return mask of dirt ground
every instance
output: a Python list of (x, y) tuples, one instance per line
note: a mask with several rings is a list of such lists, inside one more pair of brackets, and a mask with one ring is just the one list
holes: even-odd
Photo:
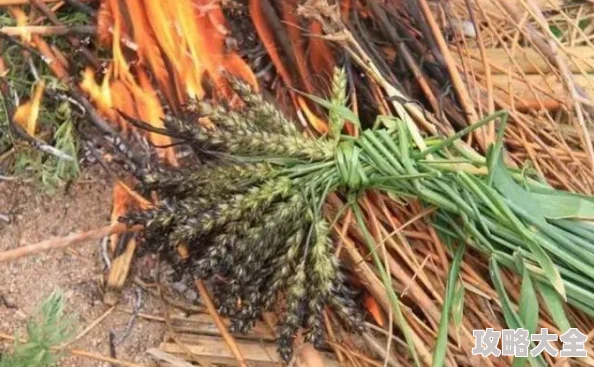
[[(0, 333), (9, 334), (22, 329), (28, 316), (42, 300), (55, 290), (61, 290), (66, 295), (68, 311), (75, 315), (77, 322), (77, 332), (82, 331), (110, 308), (103, 303), (100, 286), (103, 266), (99, 241), (92, 241), (69, 249), (46, 252), (6, 264), (0, 264)], [(75, 231), (82, 231), (100, 227), (108, 224), (113, 184), (97, 170), (87, 170), (79, 180), (66, 189), (50, 195), (42, 193), (31, 185), (20, 182), (0, 181), (0, 237), (0, 252), (24, 244), (34, 243), (55, 236), (63, 236)], [(163, 338), (164, 325), (139, 318), (129, 327), (130, 314), (117, 309), (71, 347), (108, 356), (110, 353), (110, 332), (114, 334), (116, 355), (119, 359), (151, 365), (144, 351), (157, 346)], [(128, 309), (134, 308), (139, 290), (135, 285), (129, 283), (121, 296), (119, 305)], [(109, 364), (89, 359), (67, 357), (60, 362), (60, 367), (83, 366), (109, 366)], [(155, 315), (159, 314), (158, 302), (144, 291), (140, 312)], [(0, 351), (7, 345), (0, 342)]]

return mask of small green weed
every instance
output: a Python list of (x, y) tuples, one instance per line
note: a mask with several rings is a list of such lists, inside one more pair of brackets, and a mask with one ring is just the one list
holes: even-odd
[[(26, 148), (21, 150), (17, 155), (14, 166), (15, 174), (31, 177), (46, 191), (50, 192), (64, 183), (77, 177), (80, 172), (80, 168), (76, 159), (73, 161), (68, 161), (54, 157), (33, 149)], [(74, 129), (73, 117), (68, 102), (63, 102), (53, 114), (53, 121), (56, 126), (53, 138), (55, 148), (72, 157), (77, 157), (78, 149), (78, 141)]]
[(73, 335), (74, 323), (72, 316), (65, 316), (65, 300), (63, 294), (59, 292), (54, 292), (43, 302), (34, 316), (29, 321), (26, 328), (27, 336), (16, 335), (16, 339), (12, 353), (0, 356), (0, 367), (48, 367), (55, 366), (60, 357), (60, 353), (51, 349), (60, 345), (65, 342)]

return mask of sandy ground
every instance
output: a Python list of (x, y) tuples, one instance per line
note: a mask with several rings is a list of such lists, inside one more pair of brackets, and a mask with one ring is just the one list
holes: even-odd
[[(93, 241), (73, 248), (48, 252), (0, 265), (0, 333), (11, 334), (23, 328), (27, 318), (39, 303), (54, 290), (61, 290), (66, 295), (68, 311), (76, 316), (78, 331), (82, 331), (110, 308), (103, 303), (101, 291), (102, 261), (99, 241)], [(62, 236), (74, 231), (82, 231), (100, 227), (108, 224), (112, 194), (112, 184), (96, 170), (90, 170), (68, 188), (51, 195), (43, 194), (36, 188), (20, 182), (0, 182), (0, 215), (7, 215), (11, 223), (0, 221), (0, 252), (24, 244), (33, 243), (55, 236)], [(151, 365), (145, 354), (145, 350), (157, 346), (163, 338), (164, 326), (157, 322), (151, 322), (138, 318), (124, 339), (131, 315), (124, 312), (116, 310), (83, 338), (76, 342), (72, 347), (110, 356), (109, 333), (114, 332), (116, 343), (116, 357), (124, 360)], [(131, 309), (135, 306), (138, 289), (133, 285), (128, 285), (120, 298), (120, 306)], [(87, 359), (68, 357), (60, 362), (61, 367), (80, 366), (110, 366), (106, 363)], [(141, 312), (155, 315), (159, 314), (158, 302), (145, 292)], [(8, 344), (0, 342), (0, 351)]]

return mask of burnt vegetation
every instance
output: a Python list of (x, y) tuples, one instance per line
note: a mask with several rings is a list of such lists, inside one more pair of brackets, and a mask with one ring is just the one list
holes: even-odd
[[(123, 220), (130, 225), (141, 224), (147, 229), (142, 234), (147, 249), (164, 254), (178, 264), (179, 272), (192, 274), (196, 279), (211, 279), (214, 297), (220, 313), (230, 318), (232, 331), (245, 333), (265, 312), (283, 308), (283, 315), (278, 325), (278, 342), (280, 355), (287, 361), (291, 358), (294, 338), (299, 327), (305, 328), (305, 339), (320, 347), (323, 343), (323, 311), (328, 305), (352, 331), (363, 331), (363, 319), (354, 293), (348, 287), (330, 236), (330, 224), (322, 217), (320, 195), (325, 188), (305, 169), (291, 169), (305, 162), (312, 165), (332, 161), (336, 146), (328, 139), (315, 140), (301, 135), (282, 113), (243, 83), (235, 80), (232, 84), (234, 90), (243, 100), (246, 107), (240, 111), (201, 102), (192, 106), (193, 118), (182, 120), (170, 117), (165, 120), (166, 130), (161, 132), (182, 139), (204, 158), (200, 165), (148, 173), (140, 176), (140, 190), (145, 193), (157, 192), (161, 203), (154, 209), (128, 214)], [(181, 246), (190, 250), (187, 258), (181, 258), (178, 250)], [(198, 119), (206, 116), (214, 127)], [(136, 126), (150, 128), (136, 120)]]

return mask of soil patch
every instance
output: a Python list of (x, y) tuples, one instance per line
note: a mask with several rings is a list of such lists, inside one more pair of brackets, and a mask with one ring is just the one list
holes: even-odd
[[(46, 252), (5, 264), (0, 264), (0, 332), (10, 334), (23, 329), (28, 317), (39, 303), (55, 290), (61, 290), (66, 296), (68, 310), (76, 315), (78, 332), (83, 330), (110, 308), (103, 303), (100, 287), (103, 270), (100, 241), (95, 241), (64, 250)], [(75, 231), (83, 231), (108, 225), (113, 185), (98, 169), (90, 169), (75, 183), (53, 194), (42, 194), (37, 187), (19, 182), (0, 182), (0, 214), (11, 222), (0, 221), (0, 252), (20, 245), (33, 243), (55, 236), (63, 236)], [(138, 318), (129, 328), (130, 314), (116, 310), (83, 338), (75, 343), (72, 347), (110, 356), (110, 333), (113, 333), (117, 358), (139, 363), (148, 362), (145, 351), (158, 345), (162, 339), (165, 328), (162, 324)], [(128, 285), (121, 296), (119, 306), (132, 310), (137, 302), (138, 294), (142, 294), (141, 313), (158, 314), (159, 304), (154, 298), (132, 285)], [(89, 366), (106, 366), (107, 364), (87, 359), (68, 357), (61, 361), (60, 367)], [(0, 344), (1, 350), (7, 344)]]

